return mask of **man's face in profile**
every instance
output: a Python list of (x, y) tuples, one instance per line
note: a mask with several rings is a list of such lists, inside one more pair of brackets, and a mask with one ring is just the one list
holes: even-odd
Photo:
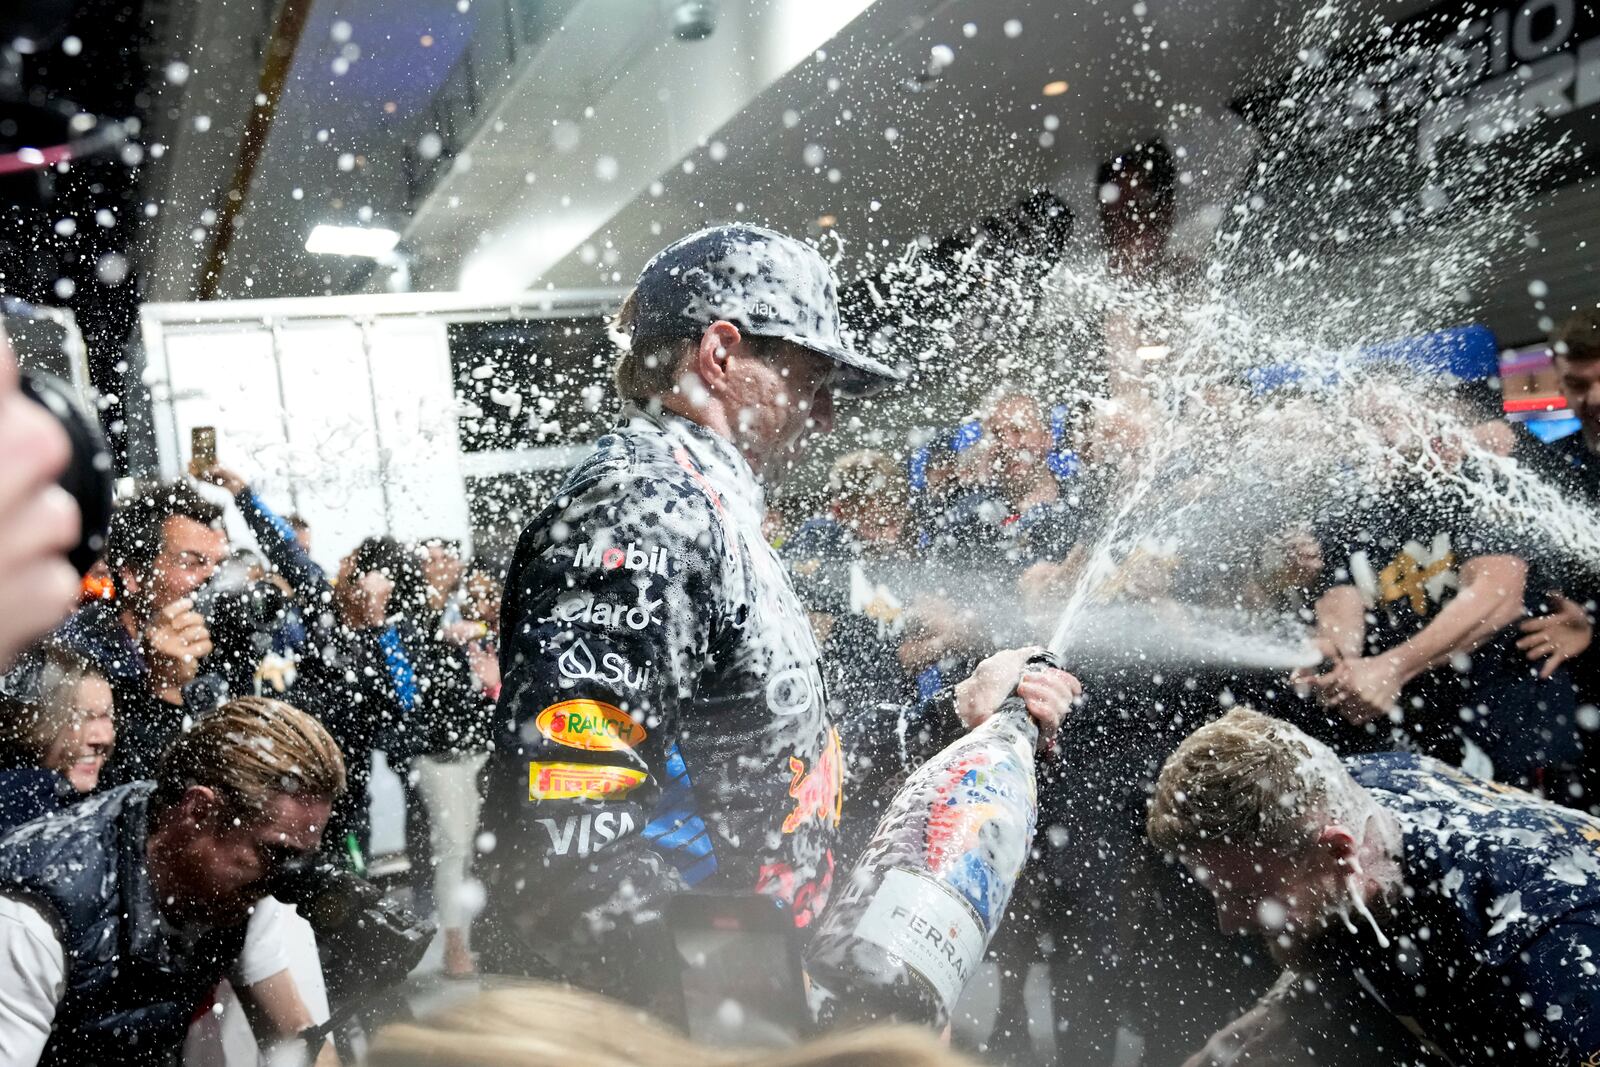
[(179, 845), (172, 850), (171, 881), (161, 889), (170, 902), (163, 907), (176, 919), (216, 926), (236, 925), (245, 921), (251, 908), (267, 893), (265, 882), (285, 864), (316, 852), (331, 813), (330, 799), (273, 793), (262, 811), (243, 815), (224, 803), (208, 788), (195, 786), (167, 816), (178, 820)]

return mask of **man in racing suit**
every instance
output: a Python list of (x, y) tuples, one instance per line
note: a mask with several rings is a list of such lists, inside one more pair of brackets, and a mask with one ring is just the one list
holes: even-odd
[[(569, 474), (557, 495), (523, 531), (505, 586), (499, 737), (487, 773), (484, 824), (493, 848), (481, 861), (488, 897), (481, 937), (487, 970), (557, 977), (639, 1003), (648, 1003), (662, 957), (659, 917), (666, 898), (692, 889), (760, 892), (780, 899), (804, 928), (825, 904), (834, 871), (833, 843), (841, 812), (843, 755), (828, 706), (816, 642), (780, 560), (762, 536), (763, 482), (781, 475), (806, 433), (831, 427), (833, 392), (860, 395), (898, 378), (888, 366), (851, 350), (840, 336), (835, 284), (821, 256), (804, 243), (753, 226), (725, 226), (690, 235), (652, 259), (623, 308), (620, 325), (631, 341), (616, 371), (624, 418)], [(946, 701), (948, 723), (971, 726), (992, 712), (1016, 680), (1021, 657), (1003, 653)], [(1062, 672), (1041, 672), (1019, 686), (1035, 715), (1051, 730), (1076, 694), (1076, 682)]]

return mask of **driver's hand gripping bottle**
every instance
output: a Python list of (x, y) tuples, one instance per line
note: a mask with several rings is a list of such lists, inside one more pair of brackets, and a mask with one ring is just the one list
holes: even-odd
[[(951, 744), (912, 774), (895, 798), (856, 865), (821, 916), (806, 955), (814, 1011), (823, 1027), (889, 1019), (942, 1027), (984, 955), (1031, 848), (1037, 815), (1035, 764), (1038, 730), (1019, 697), (1011, 696), (989, 720)], [(1053, 661), (1044, 655), (1029, 664)]]

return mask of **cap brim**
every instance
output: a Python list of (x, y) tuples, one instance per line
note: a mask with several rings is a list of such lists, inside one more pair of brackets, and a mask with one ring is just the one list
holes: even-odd
[(836, 389), (839, 394), (853, 398), (865, 397), (877, 394), (890, 386), (904, 381), (907, 377), (904, 373), (874, 358), (842, 346), (828, 345), (814, 339), (785, 334), (782, 339), (797, 346), (827, 357), (837, 363), (846, 371)]

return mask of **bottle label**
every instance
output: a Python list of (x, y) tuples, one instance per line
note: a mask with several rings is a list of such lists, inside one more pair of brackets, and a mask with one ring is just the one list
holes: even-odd
[(983, 927), (969, 905), (940, 882), (908, 870), (893, 868), (886, 871), (872, 900), (856, 926), (856, 938), (878, 946), (903, 961), (929, 982), (949, 1012), (982, 959), (987, 941)]

